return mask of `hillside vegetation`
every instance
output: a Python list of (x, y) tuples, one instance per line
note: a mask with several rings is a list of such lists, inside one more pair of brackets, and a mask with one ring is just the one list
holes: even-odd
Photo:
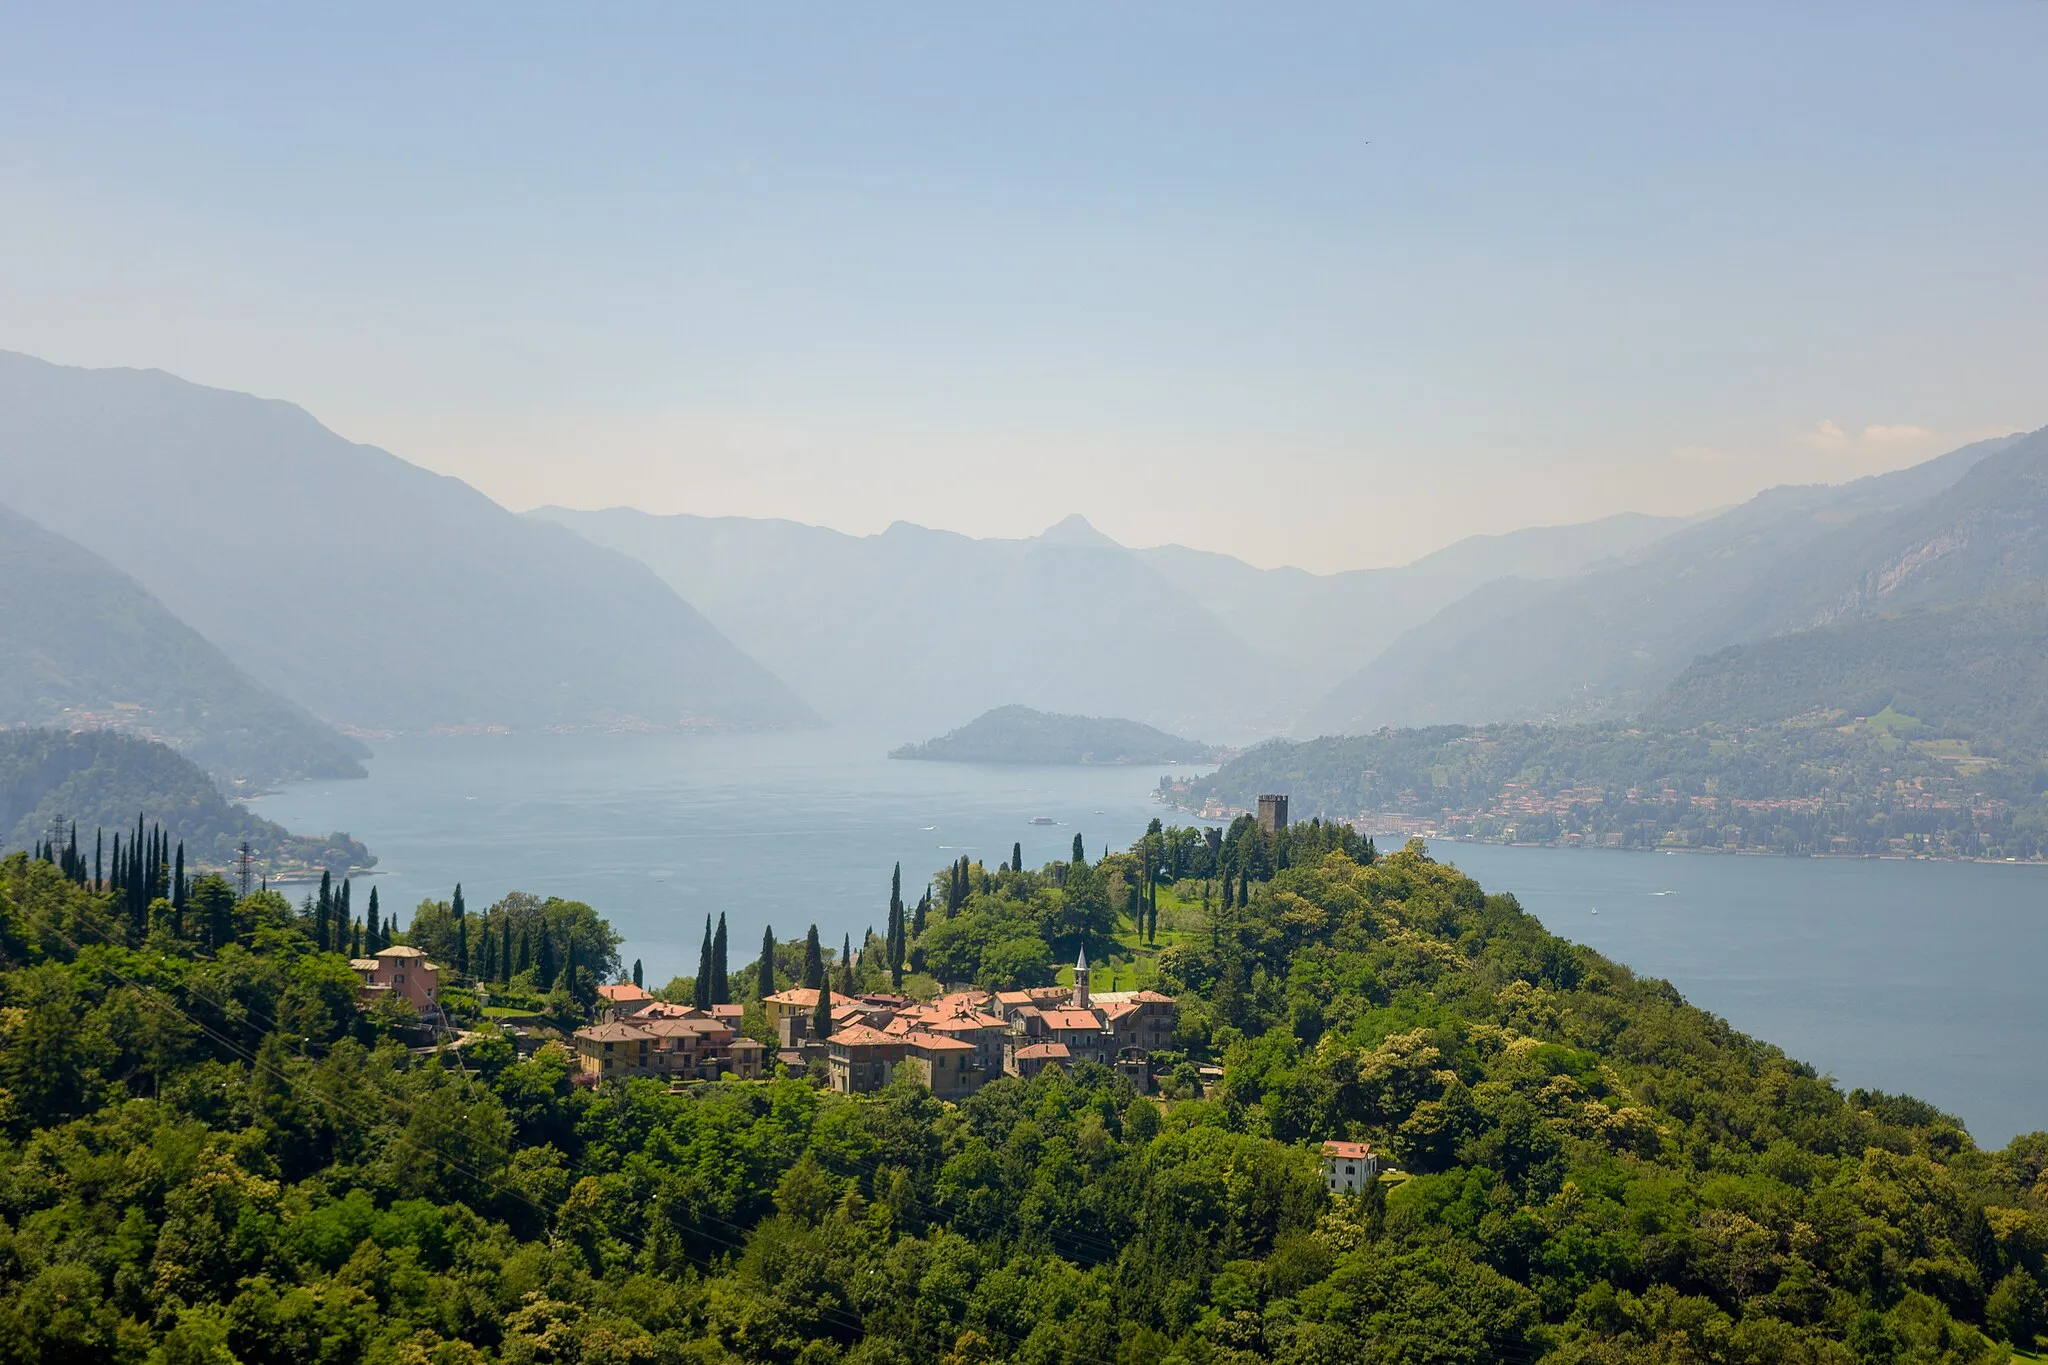
[(170, 744), (227, 783), (259, 786), (290, 778), (361, 778), (367, 750), (258, 684), (130, 578), (91, 552), (0, 506), (0, 678), (0, 725), (116, 728)]
[[(91, 893), (20, 856), (0, 865), (0, 1360), (17, 1361), (833, 1362), (1279, 1362), (1825, 1365), (1997, 1362), (2042, 1330), (2048, 1134), (1981, 1152), (1954, 1121), (1906, 1097), (1839, 1090), (1800, 1064), (1684, 1004), (1672, 989), (1547, 934), (1515, 905), (1413, 849), (1367, 863), (1335, 849), (1298, 862), (1239, 827), (1230, 846), (1246, 897), (1159, 956), (1160, 984), (1183, 995), (1189, 1055), (1222, 1058), (1226, 1076), (1213, 1097), (1151, 1100), (1099, 1066), (995, 1082), (953, 1107), (904, 1079), (874, 1097), (840, 1097), (798, 1077), (672, 1092), (652, 1080), (578, 1087), (559, 1047), (520, 1060), (502, 1038), (453, 1054), (409, 1055), (382, 1014), (357, 1014), (354, 977), (281, 897), (259, 895), (223, 914), (216, 886), (194, 888), (207, 931), (132, 942)], [(1361, 1198), (1326, 1196), (1315, 1149), (1325, 1137), (1373, 1141), (1402, 1171)], [(970, 895), (1001, 896), (1000, 876), (972, 866)]]
[(27, 729), (0, 732), (0, 850), (23, 849), (48, 838), (60, 820), (67, 840), (74, 825), (89, 859), (96, 829), (111, 835), (131, 829), (138, 821), (176, 831), (195, 867), (229, 867), (239, 843), (247, 840), (256, 856), (258, 876), (326, 868), (336, 872), (372, 866), (376, 860), (361, 843), (341, 833), (318, 837), (296, 835), (227, 799), (194, 763), (161, 744), (108, 731), (63, 732)]
[(1644, 721), (1678, 729), (1707, 725), (1750, 727), (1807, 717), (1843, 719), (1887, 712), (1911, 718), (1917, 737), (1966, 739), (1979, 754), (2023, 759), (2048, 753), (2048, 585), (2037, 584), (1982, 598), (1806, 630), (1745, 646), (1733, 646), (1696, 662), (1644, 711)]
[(965, 726), (924, 743), (903, 745), (890, 753), (891, 758), (986, 763), (1057, 764), (1201, 763), (1214, 758), (1214, 748), (1199, 741), (1181, 738), (1137, 722), (1119, 719), (1049, 714), (1016, 704), (989, 711)]

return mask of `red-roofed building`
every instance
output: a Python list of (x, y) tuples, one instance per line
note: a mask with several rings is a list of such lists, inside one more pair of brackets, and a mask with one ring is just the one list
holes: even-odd
[(438, 1014), (438, 969), (418, 947), (400, 944), (386, 948), (369, 957), (351, 960), (350, 964), (362, 977), (361, 999), (366, 1006), (385, 994), (405, 999), (422, 1017)]
[(1008, 1056), (1006, 1069), (1025, 1080), (1034, 1077), (1048, 1065), (1066, 1067), (1071, 1064), (1071, 1053), (1065, 1045), (1057, 1042), (1043, 1042), (1015, 1048)]
[(1327, 1188), (1333, 1193), (1356, 1193), (1377, 1179), (1382, 1164), (1368, 1142), (1326, 1141), (1321, 1148)]
[(906, 1060), (922, 1083), (938, 1098), (950, 1098), (970, 1093), (979, 1087), (987, 1074), (975, 1065), (975, 1049), (972, 1044), (939, 1034), (913, 1033), (904, 1040), (910, 1048)]
[(655, 1036), (643, 1028), (614, 1021), (577, 1030), (574, 1036), (580, 1071), (587, 1076), (605, 1079), (656, 1074), (657, 1066), (654, 1050)]

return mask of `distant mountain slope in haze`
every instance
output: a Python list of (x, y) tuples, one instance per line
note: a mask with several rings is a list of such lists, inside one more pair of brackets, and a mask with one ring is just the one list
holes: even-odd
[(1979, 754), (2029, 756), (2048, 753), (2048, 587), (2038, 583), (1996, 595), (1808, 629), (1745, 645), (1733, 646), (1697, 660), (1642, 712), (1645, 722), (1673, 728), (1749, 727), (1809, 717), (1851, 719), (1893, 711), (1920, 723), (1927, 735), (1968, 737)]
[(0, 725), (112, 728), (162, 740), (226, 782), (263, 784), (295, 777), (360, 777), (367, 750), (258, 684), (136, 583), (102, 558), (4, 507), (0, 511)]
[(955, 731), (920, 744), (907, 744), (890, 752), (891, 758), (979, 763), (1047, 764), (1133, 764), (1198, 763), (1212, 760), (1216, 750), (1202, 742), (1178, 737), (1139, 723), (1120, 719), (1048, 714), (1017, 704), (994, 709)]
[(1020, 698), (1032, 707), (1065, 713), (1123, 715), (1172, 731), (1244, 733), (1279, 729), (1297, 698), (1269, 664), (1199, 603), (1079, 518), (1070, 518), (1043, 536), (1024, 540), (982, 540), (899, 522), (878, 535), (856, 536), (786, 521), (653, 515), (622, 507), (592, 513), (547, 507), (531, 513), (643, 561), (825, 715), (929, 734)]
[(1459, 598), (1494, 580), (1512, 576), (1542, 580), (1575, 574), (1600, 561), (1637, 550), (1698, 520), (1629, 513), (1577, 525), (1531, 528), (1505, 534), (1471, 536), (1404, 566), (1318, 575), (1291, 566), (1265, 571), (1227, 555), (1172, 544), (1133, 552), (1197, 600), (1254, 647), (1300, 670), (1301, 685), (1317, 694), (1368, 663), (1393, 639)]
[(557, 527), (514, 516), (465, 484), (336, 436), (293, 405), (198, 386), (157, 371), (71, 369), (0, 352), (0, 477), (14, 507), (109, 559), (260, 681), (329, 720), (369, 729), (807, 722), (810, 711), (643, 566)]
[(1296, 727), (1296, 734), (1357, 733), (1385, 726), (1598, 716), (1641, 706), (1700, 654), (1815, 622), (1821, 604), (1863, 551), (1844, 550), (1897, 516), (1958, 484), (1987, 459), (2022, 442), (2020, 437), (1977, 443), (1916, 467), (1837, 486), (1781, 487), (1576, 578), (1545, 584), (1511, 581), (1490, 585), (1454, 603), (1395, 642), (1365, 668), (1333, 689)]

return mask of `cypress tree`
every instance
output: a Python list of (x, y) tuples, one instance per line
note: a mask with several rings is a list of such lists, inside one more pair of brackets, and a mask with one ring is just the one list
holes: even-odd
[(776, 981), (774, 961), (775, 942), (771, 925), (765, 926), (760, 956), (757, 965), (757, 993), (763, 999), (776, 992)]
[(522, 973), (533, 967), (532, 954), (532, 931), (530, 926), (521, 931), (519, 939), (516, 971)]
[(840, 961), (839, 977), (842, 994), (850, 996), (854, 993), (855, 987), (850, 933), (844, 935)]
[(105, 889), (102, 877), (104, 838), (104, 830), (96, 829), (94, 858), (93, 863), (93, 884), (96, 891)]
[(502, 916), (498, 960), (500, 980), (509, 984), (515, 972), (511, 918), (509, 913)]
[(372, 945), (370, 952), (374, 953), (389, 945), (391, 926), (382, 922), (380, 918), (378, 889), (373, 885), (370, 894), (366, 917), (367, 921), (366, 937)]
[(187, 889), (184, 866), (184, 846), (181, 839), (176, 847), (175, 868), (172, 886), (172, 901), (175, 909), (182, 913), (186, 905)]
[(920, 899), (915, 909), (911, 937), (921, 937), (926, 926), (931, 899), (929, 889)]
[(632, 983), (637, 988), (643, 988), (643, 970), (642, 961), (636, 957), (632, 966)]
[[(354, 936), (354, 927), (359, 923), (352, 913), (350, 881), (344, 877), (337, 892), (336, 913), (341, 922), (351, 926), (352, 940)], [(365, 952), (375, 954), (374, 933), (362, 936), (360, 946), (354, 955), (362, 956)]]
[(817, 926), (813, 923), (806, 934), (803, 987), (814, 990), (819, 989), (824, 985), (822, 951)]
[(698, 969), (694, 984), (694, 1004), (698, 1010), (708, 1010), (711, 1003), (711, 987), (713, 932), (711, 919), (707, 913), (700, 955)]
[(350, 921), (349, 925), (350, 957), (359, 958), (364, 955), (362, 928), (360, 922)]
[(818, 988), (818, 998), (812, 1021), (812, 1032), (814, 1037), (821, 1041), (829, 1038), (831, 1031), (831, 993), (829, 983), (821, 982)]
[(542, 991), (552, 990), (556, 977), (556, 964), (553, 940), (549, 927), (543, 924), (538, 932), (538, 946), (537, 983)]
[(892, 964), (896, 961), (898, 954), (898, 945), (905, 933), (900, 908), (892, 904), (886, 924), (885, 953), (887, 961)]
[(1013, 846), (1013, 852), (1011, 864), (1013, 872), (1023, 872), (1021, 849), (1021, 842), (1015, 842)]
[(456, 925), (456, 968), (459, 974), (467, 976), (469, 972), (469, 949), (466, 910), (461, 886), (459, 882), (455, 887), (451, 903), (451, 909)]
[(1073, 840), (1071, 862), (1078, 866), (1086, 866), (1083, 837), (1077, 832)]
[(322, 952), (341, 946), (335, 939), (339, 936), (331, 932), (330, 922), (333, 916), (331, 872), (323, 868), (315, 909), (315, 935), (316, 945)]
[(485, 982), (497, 981), (495, 954), (496, 937), (490, 933), (486, 923), (482, 936), (478, 980)]
[(725, 913), (721, 911), (713, 937), (712, 956), (711, 1003), (715, 1005), (730, 1004), (731, 1000), (729, 972), (729, 940)]

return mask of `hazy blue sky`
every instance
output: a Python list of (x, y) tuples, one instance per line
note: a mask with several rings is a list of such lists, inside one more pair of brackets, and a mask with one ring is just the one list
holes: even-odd
[(1288, 6), (418, 6), (9, 6), (0, 13), (0, 346), (71, 363), (141, 365), (300, 402), (340, 432), (466, 479), (503, 501), (778, 515), (870, 532), (899, 517), (980, 534), (1027, 534), (1076, 509), (1128, 544), (1173, 540), (1322, 569), (1400, 562), (1464, 534), (1634, 510), (1695, 511), (1779, 482), (1836, 479), (1904, 463), (1990, 431), (2048, 424), (2048, 2), (1780, 4)]

